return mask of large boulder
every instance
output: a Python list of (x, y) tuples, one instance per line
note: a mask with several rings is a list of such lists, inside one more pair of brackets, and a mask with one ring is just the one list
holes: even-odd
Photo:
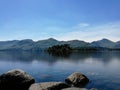
[(29, 86), (35, 82), (35, 81), (32, 77), (22, 70), (18, 69), (14, 69), (16, 70), (12, 70), (5, 73), (1, 75), (0, 76), (0, 90), (28, 90)]
[(72, 74), (65, 79), (65, 82), (73, 86), (79, 86), (77, 87), (82, 86), (83, 86), (87, 84), (89, 81), (89, 80), (84, 74), (77, 72), (76, 72)]
[(71, 87), (72, 88), (67, 88), (61, 90), (89, 90), (85, 88), (81, 88)]
[(32, 84), (29, 89), (30, 90), (60, 90), (64, 88), (68, 88), (69, 86), (66, 84), (62, 82), (43, 82), (45, 83), (40, 83)]
[(96, 88), (92, 88), (89, 90), (99, 90)]
[[(85, 88), (81, 88), (71, 87), (72, 88), (67, 88), (61, 90), (89, 90)], [(91, 88), (93, 89), (89, 89), (92, 90), (99, 90), (95, 88)]]

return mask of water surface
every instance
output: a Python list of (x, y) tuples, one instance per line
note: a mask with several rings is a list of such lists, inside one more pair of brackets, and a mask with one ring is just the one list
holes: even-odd
[(90, 79), (90, 83), (84, 87), (88, 88), (97, 88), (100, 90), (120, 90), (120, 52), (87, 52), (73, 53), (69, 56), (63, 57), (53, 56), (43, 52), (7, 52), (3, 51), (5, 52), (0, 52), (0, 74), (12, 69), (19, 68), (24, 70), (28, 73), (35, 78), (36, 82), (40, 82), (57, 81), (64, 81), (65, 78), (69, 75), (74, 72), (80, 72), (84, 74)]

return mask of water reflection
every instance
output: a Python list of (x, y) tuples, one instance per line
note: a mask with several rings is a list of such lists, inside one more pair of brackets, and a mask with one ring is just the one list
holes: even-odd
[(0, 52), (0, 74), (14, 68), (20, 68), (26, 71), (34, 77), (35, 77), (36, 81), (36, 82), (55, 81), (64, 81), (65, 78), (70, 74), (76, 71), (79, 71), (83, 73), (90, 78), (91, 82), (85, 87), (90, 88), (95, 87), (100, 89), (101, 90), (120, 90), (120, 69), (119, 71), (120, 65), (120, 52), (85, 52), (73, 53), (69, 56), (65, 57), (49, 55), (48, 53), (42, 52), (17, 52), (13, 51), (15, 52)]
[(52, 55), (48, 53), (42, 52), (29, 52), (25, 51), (27, 52), (23, 51), (24, 52), (20, 51), (12, 51), (14, 52), (8, 51), (3, 51), (5, 52), (0, 52), (0, 61), (3, 60), (10, 60), (17, 61), (26, 62), (30, 62), (34, 60), (44, 61), (47, 62), (52, 63), (52, 61), (54, 62), (60, 59), (64, 59), (65, 60), (69, 59), (70, 61), (74, 60), (79, 61), (79, 60), (83, 60), (83, 61), (89, 58), (93, 58), (101, 61), (105, 63), (107, 63), (114, 59), (119, 59), (120, 57), (120, 52), (79, 52), (78, 54), (78, 52), (70, 54), (69, 56), (58, 56)]

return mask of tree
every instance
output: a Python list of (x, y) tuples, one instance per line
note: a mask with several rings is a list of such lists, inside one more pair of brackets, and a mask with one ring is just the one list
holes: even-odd
[(68, 44), (64, 44), (62, 45), (56, 45), (48, 48), (47, 50), (50, 54), (60, 56), (67, 56), (71, 54), (72, 53), (72, 49)]

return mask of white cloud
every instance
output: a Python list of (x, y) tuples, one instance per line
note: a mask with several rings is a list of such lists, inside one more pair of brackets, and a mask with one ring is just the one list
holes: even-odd
[(90, 26), (90, 24), (88, 23), (81, 23), (77, 24), (77, 25), (70, 28), (70, 29), (74, 30), (78, 30), (86, 28), (89, 28)]
[[(116, 41), (120, 40), (120, 22), (116, 22), (112, 23), (108, 23), (103, 25), (93, 26), (85, 28), (78, 27), (78, 25), (74, 26), (78, 28), (77, 29), (73, 27), (72, 26), (73, 31), (71, 32), (66, 33), (62, 33), (55, 37), (56, 39), (61, 40), (66, 40), (64, 41), (69, 40), (77, 39), (87, 41), (89, 42), (102, 39), (103, 38), (107, 38), (111, 40)], [(84, 30), (81, 30), (82, 29)]]
[(87, 27), (91, 25), (88, 23), (79, 23), (78, 26), (81, 27)]

